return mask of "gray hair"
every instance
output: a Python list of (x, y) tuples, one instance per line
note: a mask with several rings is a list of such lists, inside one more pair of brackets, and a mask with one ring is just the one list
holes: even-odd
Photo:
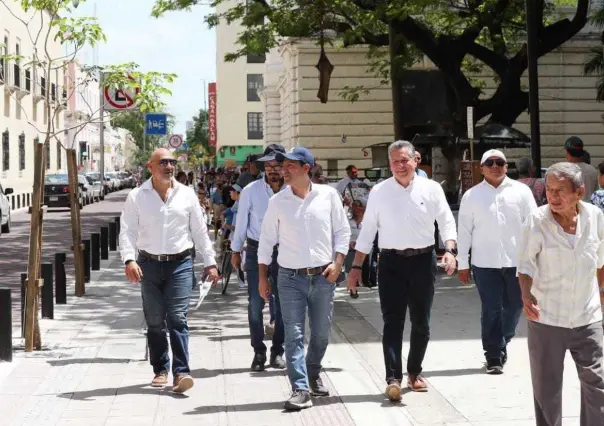
[(414, 146), (411, 142), (403, 140), (399, 140), (391, 144), (388, 148), (388, 158), (390, 159), (393, 151), (398, 150), (407, 149), (408, 153), (411, 158), (415, 158), (415, 153), (416, 151)]
[(545, 175), (546, 183), (549, 176), (555, 177), (559, 179), (564, 179), (569, 180), (572, 184), (575, 191), (579, 189), (584, 183), (582, 173), (580, 167), (576, 164), (568, 162), (559, 162), (549, 167)]
[(533, 160), (529, 157), (523, 157), (516, 162), (516, 167), (519, 175), (524, 176), (528, 176), (530, 172), (531, 168), (532, 170), (534, 166)]

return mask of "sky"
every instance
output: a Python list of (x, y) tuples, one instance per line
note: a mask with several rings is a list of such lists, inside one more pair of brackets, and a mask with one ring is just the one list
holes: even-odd
[[(185, 134), (186, 121), (192, 119), (204, 105), (204, 80), (207, 93), (207, 83), (215, 81), (216, 71), (216, 48), (215, 29), (210, 30), (204, 22), (204, 16), (211, 12), (208, 6), (196, 6), (189, 12), (171, 12), (158, 19), (149, 16), (155, 0), (88, 0), (79, 4), (77, 11), (78, 16), (94, 16), (94, 6), (96, 2), (96, 15), (107, 38), (107, 43), (98, 46), (99, 65), (115, 65), (133, 61), (139, 65), (142, 72), (154, 71), (178, 74), (174, 83), (168, 87), (172, 90), (172, 96), (165, 99), (167, 106), (166, 112), (173, 114), (177, 120), (174, 133)], [(93, 64), (92, 48), (84, 49), (79, 58), (82, 63)]]

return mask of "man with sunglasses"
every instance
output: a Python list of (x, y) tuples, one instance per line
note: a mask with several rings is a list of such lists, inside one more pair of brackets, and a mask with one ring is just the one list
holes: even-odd
[[(280, 192), (283, 186), (283, 179), (281, 173), (281, 164), (276, 161), (276, 154), (286, 152), (282, 145), (276, 144), (271, 144), (264, 150), (264, 156), (256, 161), (264, 164), (265, 174), (263, 179), (254, 181), (246, 186), (241, 192), (231, 247), (233, 252), (231, 262), (236, 271), (241, 267), (241, 253), (244, 243), (247, 242), (245, 269), (247, 274), (248, 290), (248, 319), (250, 331), (251, 345), (254, 351), (254, 356), (251, 366), (252, 371), (261, 371), (265, 370), (267, 348), (263, 341), (265, 336), (263, 313), (265, 301), (259, 292), (259, 283), (258, 250), (262, 225), (268, 206), (270, 198), (275, 194)], [(285, 362), (283, 358), (284, 348), (284, 331), (277, 288), (275, 284), (273, 288), (274, 301), (273, 306), (275, 321), (269, 365), (274, 368), (285, 369)], [(270, 278), (276, 283), (277, 265), (276, 266), (277, 248), (273, 248), (273, 263), (269, 271)]]
[(470, 281), (470, 249), (472, 269), (482, 305), (481, 325), (482, 343), (486, 361), (486, 374), (501, 374), (508, 357), (507, 346), (515, 333), (523, 305), (520, 286), (516, 275), (518, 242), (522, 235), (522, 228), (525, 220), (537, 206), (535, 200), (529, 187), (506, 176), (507, 162), (505, 155), (499, 150), (488, 150), (481, 158), (481, 169), (484, 176), (484, 180), (466, 192), (461, 201), (458, 220), (458, 277), (462, 283), (468, 285)]
[(185, 392), (193, 386), (193, 379), (190, 373), (188, 347), (189, 333), (187, 318), (193, 270), (192, 249), (196, 248), (203, 258), (205, 268), (203, 274), (215, 283), (218, 278), (214, 252), (198, 199), (192, 189), (179, 183), (174, 177), (177, 162), (169, 150), (160, 147), (152, 155), (147, 165), (152, 177), (137, 188), (130, 192), (123, 208), (121, 219), (120, 246), (126, 276), (132, 283), (140, 283), (144, 314), (147, 326), (147, 338), (151, 364), (154, 370), (153, 387), (163, 387), (167, 385), (170, 362), (166, 328), (169, 332), (172, 355), (173, 391), (179, 393)]

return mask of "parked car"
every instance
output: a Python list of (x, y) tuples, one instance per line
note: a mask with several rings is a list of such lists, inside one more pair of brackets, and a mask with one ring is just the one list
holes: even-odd
[(100, 181), (100, 173), (94, 172), (90, 172), (85, 175), (89, 183), (92, 187), (92, 198), (97, 201), (104, 199), (106, 193)]
[(120, 182), (116, 174), (117, 173), (109, 172), (105, 172), (104, 175), (106, 179), (109, 179), (109, 188), (111, 192), (116, 191), (120, 189)]
[[(69, 193), (69, 180), (67, 174), (51, 174), (45, 176), (44, 199), (44, 204), (51, 208), (62, 208), (60, 207), (69, 208), (70, 206)], [(78, 190), (77, 195), (79, 208), (81, 209), (85, 204), (85, 192), (88, 188), (78, 185)]]
[(9, 201), (7, 196), (13, 193), (13, 188), (3, 188), (0, 183), (0, 235), (3, 233), (10, 233), (11, 227), (11, 205)]
[(81, 174), (78, 174), (77, 179), (78, 177), (78, 185), (83, 192), (84, 204), (85, 205), (91, 204), (95, 201), (93, 197), (92, 190), (92, 186), (87, 179), (85, 175)]

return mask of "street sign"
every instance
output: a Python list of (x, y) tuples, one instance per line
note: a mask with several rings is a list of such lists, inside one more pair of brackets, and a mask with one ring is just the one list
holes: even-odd
[(136, 96), (140, 93), (140, 88), (113, 88), (109, 86), (105, 86), (103, 89), (104, 105), (104, 109), (108, 111), (133, 110), (138, 109), (135, 105)]
[(174, 134), (175, 135), (171, 135), (169, 139), (169, 144), (171, 147), (176, 149), (180, 147), (183, 143), (183, 137), (182, 135)]
[(167, 135), (167, 114), (161, 113), (150, 113), (145, 115), (145, 135)]
[(468, 108), (467, 106), (467, 129), (468, 139), (474, 139), (474, 133), (473, 112), (473, 107), (469, 106)]

